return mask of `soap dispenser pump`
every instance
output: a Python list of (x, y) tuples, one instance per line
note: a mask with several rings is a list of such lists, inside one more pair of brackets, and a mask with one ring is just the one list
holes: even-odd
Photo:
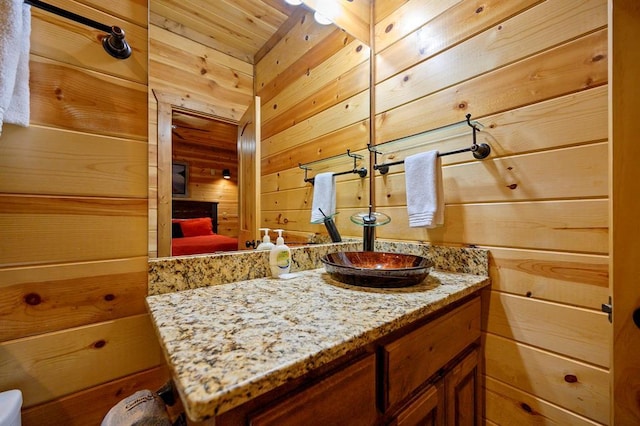
[(260, 228), (259, 227), (260, 231), (264, 231), (264, 235), (263, 240), (257, 247), (256, 250), (270, 250), (276, 246), (270, 241), (269, 230), (269, 228)]
[(290, 270), (291, 258), (291, 252), (289, 247), (285, 245), (282, 235), (283, 230), (279, 229), (273, 230), (279, 234), (276, 240), (276, 245), (271, 249), (269, 259), (271, 274), (274, 278), (278, 278), (284, 274), (288, 274)]

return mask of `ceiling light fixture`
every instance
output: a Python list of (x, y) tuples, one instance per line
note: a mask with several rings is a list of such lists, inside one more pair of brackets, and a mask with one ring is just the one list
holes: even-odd
[(317, 23), (323, 25), (328, 25), (332, 23), (332, 21), (328, 18), (322, 14), (317, 11), (314, 14), (314, 18)]
[(303, 3), (302, 0), (285, 0), (285, 2), (291, 5), (299, 5)]

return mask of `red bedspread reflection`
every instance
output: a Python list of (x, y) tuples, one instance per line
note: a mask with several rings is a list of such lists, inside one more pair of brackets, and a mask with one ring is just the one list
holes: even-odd
[(172, 255), (175, 256), (208, 253), (212, 253), (222, 251), (233, 251), (238, 250), (238, 239), (222, 235), (200, 235), (191, 237), (177, 238), (172, 238)]

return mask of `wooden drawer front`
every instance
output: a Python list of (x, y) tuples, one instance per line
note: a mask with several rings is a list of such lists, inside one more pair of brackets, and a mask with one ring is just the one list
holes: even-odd
[(273, 405), (257, 415), (250, 418), (250, 425), (260, 426), (275, 425), (281, 426), (318, 425), (341, 425), (347, 423), (351, 425), (370, 425), (375, 423), (378, 415), (376, 407), (375, 382), (375, 355), (372, 354), (335, 373), (313, 386), (304, 390), (281, 402)]
[(475, 299), (383, 347), (383, 353), (385, 369), (384, 386), (384, 406), (385, 410), (403, 400), (417, 388), (469, 345), (480, 337), (480, 297)]

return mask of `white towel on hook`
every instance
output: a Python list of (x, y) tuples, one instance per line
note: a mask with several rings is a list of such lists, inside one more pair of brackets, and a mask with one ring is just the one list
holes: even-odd
[(325, 216), (330, 216), (334, 214), (336, 209), (336, 190), (335, 177), (333, 173), (329, 172), (325, 173), (319, 173), (314, 178), (314, 189), (311, 214), (311, 222), (315, 223), (319, 222), (322, 223)]
[(405, 159), (405, 177), (408, 215), (410, 227), (420, 227), (433, 228), (444, 224), (444, 200), (441, 162), (438, 152), (434, 150), (410, 156)]
[(0, 135), (3, 122), (25, 126), (29, 125), (30, 112), (29, 73), (29, 59), (31, 24), (30, 6), (26, 4), (21, 0), (0, 0)]

